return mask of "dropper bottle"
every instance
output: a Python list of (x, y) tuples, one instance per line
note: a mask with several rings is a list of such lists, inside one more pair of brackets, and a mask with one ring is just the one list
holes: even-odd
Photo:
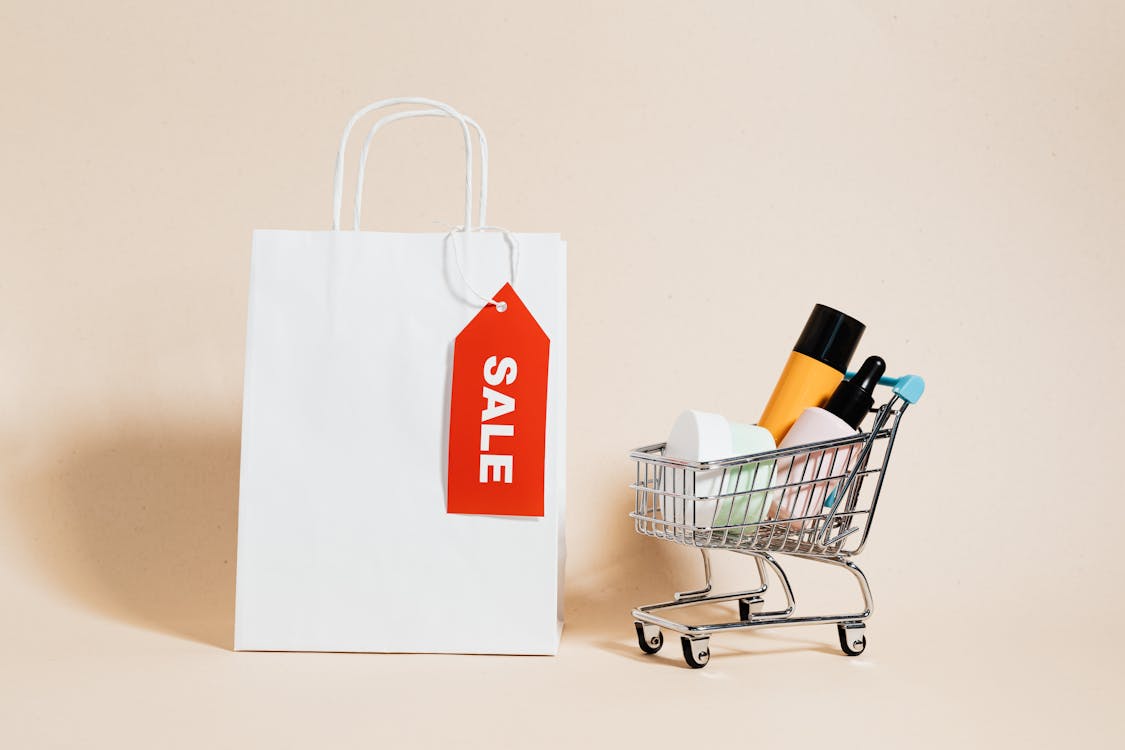
[(874, 399), (873, 392), (886, 367), (883, 358), (872, 355), (866, 359), (853, 377), (840, 383), (822, 408), (813, 406), (805, 410), (780, 442), (779, 449), (847, 436), (855, 433), (873, 404)]

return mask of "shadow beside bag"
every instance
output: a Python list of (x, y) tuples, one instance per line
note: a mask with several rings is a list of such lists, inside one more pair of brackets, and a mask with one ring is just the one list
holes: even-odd
[[(376, 102), (357, 112), (346, 126), (337, 157), (332, 231), (259, 230), (254, 232), (246, 348), (238, 543), (235, 648), (239, 650), (555, 654), (562, 628), (563, 518), (565, 497), (566, 247), (558, 234), (511, 232), (487, 225), (487, 140), (475, 122), (439, 101), (407, 97)], [(466, 145), (464, 222), (447, 233), (359, 232), (364, 164), (373, 136), (393, 120), (441, 116), (460, 127)], [(353, 126), (371, 111), (404, 104), (427, 107), (389, 114), (373, 125), (363, 146), (353, 231), (339, 230), (345, 146)], [(517, 372), (511, 332), (515, 320), (539, 338)], [(477, 223), (472, 222), (473, 127), (478, 133), (481, 173)]]

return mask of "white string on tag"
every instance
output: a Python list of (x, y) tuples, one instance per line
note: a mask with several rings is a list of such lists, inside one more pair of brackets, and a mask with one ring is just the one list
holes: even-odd
[[(479, 292), (469, 281), (463, 267), (456, 238), (459, 233), (467, 236), (472, 233), (464, 232), (464, 227), (459, 226), (451, 229), (445, 236), (443, 240), (443, 246), (448, 248), (452, 241), (452, 253), (458, 273), (466, 288), (483, 303), (494, 305), (499, 312), (506, 312), (507, 306), (506, 302), (496, 300)], [(476, 232), (498, 232), (503, 235), (511, 253), (511, 284), (514, 289), (517, 280), (519, 264), (519, 243), (513, 234), (502, 227), (490, 226), (479, 226)]]

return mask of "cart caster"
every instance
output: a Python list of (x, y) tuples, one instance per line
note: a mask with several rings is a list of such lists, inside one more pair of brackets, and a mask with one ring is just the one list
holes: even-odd
[(634, 621), (639, 646), (642, 651), (647, 654), (655, 654), (661, 649), (664, 640), (662, 631), (656, 626), (642, 623), (638, 621)]
[(753, 596), (739, 600), (739, 616), (741, 621), (745, 622), (750, 620), (752, 615), (760, 613), (764, 607), (764, 599), (759, 596)]
[(706, 666), (710, 659), (709, 644), (709, 638), (692, 639), (685, 636), (681, 637), (682, 648), (685, 660), (689, 667), (696, 669)]
[(840, 646), (845, 655), (852, 656), (856, 656), (864, 652), (866, 647), (865, 626), (863, 623), (839, 623), (837, 626)]

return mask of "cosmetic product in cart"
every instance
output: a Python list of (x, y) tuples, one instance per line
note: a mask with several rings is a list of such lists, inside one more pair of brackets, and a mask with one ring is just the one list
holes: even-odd
[(865, 328), (863, 323), (837, 310), (818, 303), (810, 315), (789, 357), (772, 394), (758, 422), (760, 426), (770, 431), (776, 442), (780, 442), (806, 408), (822, 406), (841, 382)]
[[(823, 507), (834, 501), (834, 487), (850, 469), (855, 446), (849, 445), (778, 460), (775, 485), (801, 483), (772, 494), (769, 517), (770, 519), (803, 518), (789, 523), (791, 529), (800, 530), (810, 516), (818, 515)], [(853, 377), (840, 383), (822, 408), (812, 407), (805, 409), (777, 447), (783, 449), (855, 435), (872, 405), (874, 389), (885, 371), (885, 361), (877, 355), (867, 358)], [(825, 497), (833, 499), (826, 503)]]
[[(770, 484), (775, 462), (771, 460), (731, 467), (726, 470), (725, 480), (721, 489), (721, 498), (716, 507), (713, 526), (721, 527), (753, 525), (761, 521), (768, 493), (764, 491)], [(756, 425), (731, 423), (733, 456), (741, 457), (772, 451), (777, 447), (770, 431)]]
[[(725, 469), (721, 468), (703, 470), (667, 467), (657, 479), (659, 488), (670, 495), (661, 495), (661, 513), (667, 522), (699, 528), (753, 524), (761, 520), (773, 467), (773, 461)], [(694, 410), (682, 412), (675, 422), (665, 446), (664, 455), (669, 458), (693, 462), (707, 462), (771, 451), (775, 446), (772, 436), (768, 431), (757, 426), (730, 422), (720, 415)]]
[[(661, 515), (668, 523), (704, 526), (711, 524), (714, 509), (704, 507), (690, 498), (713, 494), (722, 481), (723, 470), (698, 471), (688, 468), (664, 467), (657, 481), (659, 487), (665, 494), (660, 495)], [(705, 462), (729, 457), (733, 448), (729, 423), (721, 415), (688, 409), (678, 416), (667, 440), (664, 455), (682, 461)]]

